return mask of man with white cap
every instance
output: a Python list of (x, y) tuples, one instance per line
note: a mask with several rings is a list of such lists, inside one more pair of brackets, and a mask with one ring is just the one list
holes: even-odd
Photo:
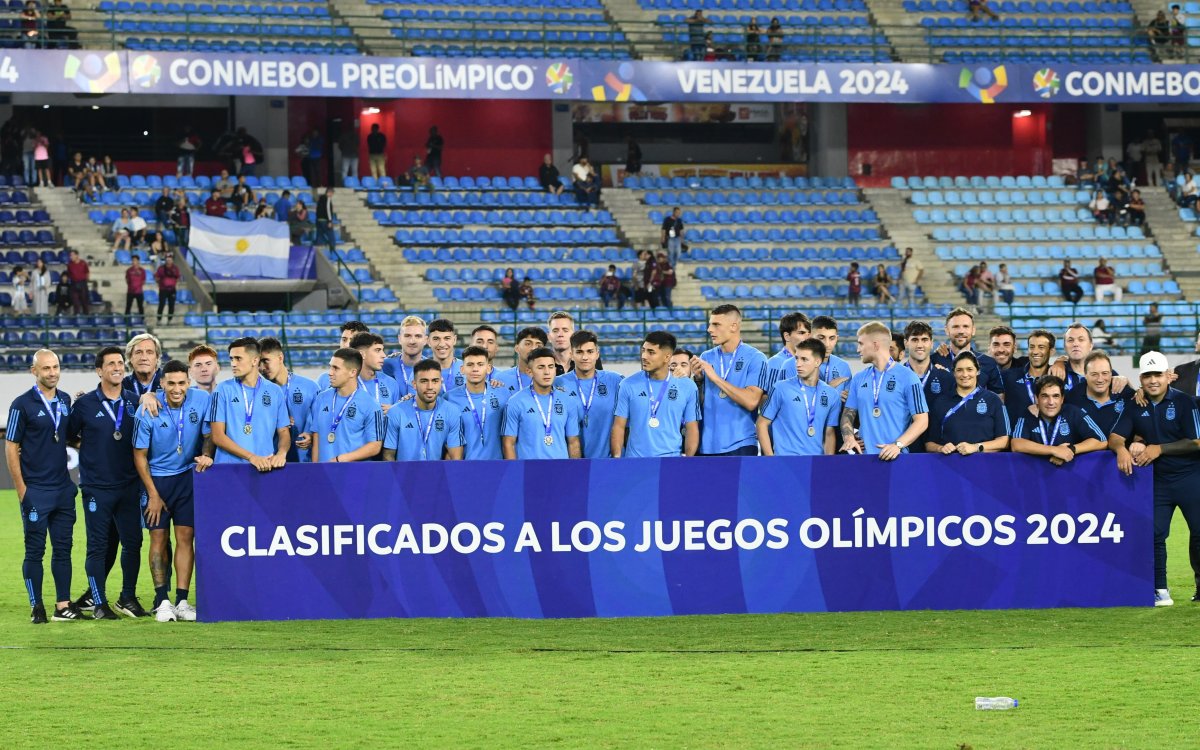
[[(1108, 439), (1109, 447), (1116, 455), (1118, 470), (1129, 476), (1137, 467), (1154, 466), (1154, 554), (1155, 606), (1173, 605), (1166, 579), (1166, 542), (1176, 506), (1182, 511), (1190, 531), (1189, 554), (1198, 590), (1192, 601), (1200, 601), (1200, 410), (1191, 395), (1169, 387), (1168, 361), (1161, 352), (1151, 351), (1141, 356), (1139, 378), (1147, 401), (1146, 407), (1125, 408)], [(1145, 442), (1145, 449), (1132, 451), (1129, 443), (1135, 435)]]

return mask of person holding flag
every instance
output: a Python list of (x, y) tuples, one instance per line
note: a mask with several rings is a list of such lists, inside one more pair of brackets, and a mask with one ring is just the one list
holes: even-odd
[(382, 408), (365, 389), (359, 376), (362, 366), (362, 356), (358, 350), (349, 347), (337, 350), (330, 360), (328, 372), (330, 387), (315, 397), (305, 422), (310, 433), (307, 437), (312, 446), (313, 462), (350, 462), (372, 460), (379, 454), (383, 444), (384, 418)]

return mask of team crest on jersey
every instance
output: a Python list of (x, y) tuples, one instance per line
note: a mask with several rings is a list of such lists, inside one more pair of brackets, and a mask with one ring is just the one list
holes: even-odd
[(492, 409), (496, 410), (500, 408), (499, 402), (497, 397), (493, 395), (490, 397), (489, 404)]
[(1065, 437), (1069, 435), (1070, 430), (1069, 426), (1065, 420), (1059, 426), (1058, 431), (1061, 436)]
[(194, 425), (199, 423), (199, 414), (194, 410), (189, 411), (189, 422)]
[(1125, 406), (1124, 401), (1117, 401), (1114, 406), (1114, 409), (1117, 414), (1122, 414), (1124, 410)]
[(457, 374), (454, 378), (454, 382), (456, 387), (462, 387), (465, 383), (465, 379), (461, 374)]
[(740, 372), (744, 369), (745, 363), (743, 359), (739, 359), (736, 363), (734, 368), (735, 372)]
[(828, 394), (822, 393), (820, 397), (820, 405), (824, 407), (824, 406), (828, 406)]
[(673, 401), (677, 399), (678, 395), (678, 391), (676, 387), (672, 386), (668, 391), (668, 399)]
[(1176, 412), (1175, 408), (1174, 403), (1170, 403), (1166, 411), (1165, 415), (1167, 420), (1174, 420), (1176, 417)]
[(894, 392), (896, 383), (894, 378), (890, 378), (887, 383), (886, 390), (889, 392)]
[(298, 390), (293, 392), (292, 397), (293, 403), (298, 405), (303, 403), (303, 393)]
[(439, 432), (444, 431), (444, 425), (445, 427), (444, 419), (439, 415), (435, 420), (434, 424), (434, 428)]
[(388, 387), (384, 384), (380, 384), (380, 393), (383, 398), (390, 398), (390, 393)]
[(356, 406), (352, 404), (347, 408), (347, 418), (353, 419), (356, 415)]
[(983, 400), (979, 400), (977, 404), (976, 410), (978, 414), (983, 415), (987, 413), (988, 409), (987, 403)]
[(942, 389), (940, 380), (934, 378), (931, 383), (931, 392), (935, 394), (940, 394)]
[(269, 394), (264, 393), (262, 397), (262, 402), (263, 406), (271, 406), (271, 399)]
[(554, 410), (556, 414), (560, 415), (564, 413), (563, 406), (562, 402), (556, 401), (554, 405)]
[(598, 395), (603, 396), (607, 396), (607, 386), (602, 383), (597, 386)]

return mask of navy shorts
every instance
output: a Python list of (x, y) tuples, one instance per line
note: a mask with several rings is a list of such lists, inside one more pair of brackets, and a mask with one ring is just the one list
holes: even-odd
[(30, 532), (45, 532), (50, 516), (55, 513), (63, 514), (73, 524), (76, 516), (74, 501), (77, 489), (73, 483), (59, 487), (43, 487), (27, 486), (26, 493), (19, 504), (26, 530)]
[(144, 491), (141, 498), (142, 516), (144, 526), (150, 530), (166, 530), (172, 522), (176, 526), (194, 527), (194, 508), (193, 471), (189, 470), (179, 474), (170, 476), (153, 476), (153, 482), (165, 505), (165, 511), (160, 514), (158, 523), (152, 525), (146, 520), (145, 511), (148, 501), (148, 496)]

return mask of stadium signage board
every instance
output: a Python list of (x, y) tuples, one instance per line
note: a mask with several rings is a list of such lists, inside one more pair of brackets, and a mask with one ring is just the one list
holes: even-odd
[(263, 475), (246, 466), (219, 466), (196, 476), (199, 610), (204, 620), (317, 619), (396, 617), (596, 617), (739, 613), (1139, 606), (1152, 605), (1152, 478), (1147, 470), (1119, 476), (1110, 456), (1084, 456), (1061, 469), (1023, 455), (997, 455), (977, 459), (916, 455), (888, 463), (861, 457), (634, 459), (589, 461), (433, 462), (295, 465)]

